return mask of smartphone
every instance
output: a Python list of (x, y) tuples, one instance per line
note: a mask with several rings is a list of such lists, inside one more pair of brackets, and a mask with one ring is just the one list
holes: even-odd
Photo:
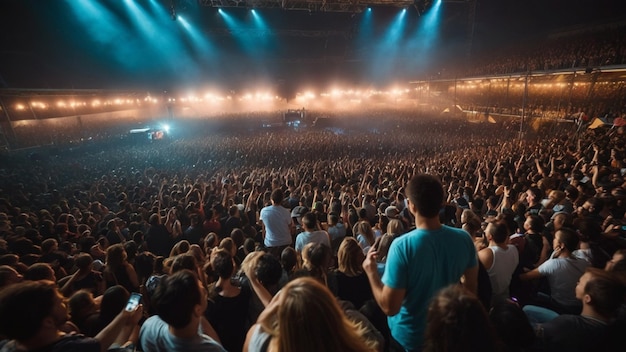
[(135, 293), (133, 292), (130, 297), (126, 305), (125, 310), (131, 312), (129, 311), (133, 311), (137, 308), (141, 301), (142, 295), (139, 293)]

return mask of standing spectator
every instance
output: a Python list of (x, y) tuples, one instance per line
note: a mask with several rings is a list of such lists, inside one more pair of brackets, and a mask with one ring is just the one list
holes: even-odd
[(160, 215), (155, 213), (150, 216), (149, 221), (149, 227), (145, 236), (145, 241), (146, 241), (148, 250), (158, 256), (168, 256), (172, 248), (173, 242), (170, 233), (165, 226), (161, 223), (161, 219)]
[(327, 232), (319, 229), (318, 220), (316, 214), (312, 212), (308, 212), (303, 216), (302, 221), (303, 229), (304, 231), (297, 235), (295, 243), (295, 248), (297, 252), (301, 252), (306, 244), (311, 243), (321, 243), (327, 245), (330, 249), (331, 245), (329, 237)]
[(385, 314), (389, 316), (388, 321), (392, 336), (391, 347), (392, 351), (418, 350), (422, 348), (429, 301), (439, 290), (464, 278), (463, 283), (473, 294), (477, 292), (478, 263), (474, 245), (470, 237), (464, 230), (442, 225), (439, 218), (439, 213), (444, 201), (443, 185), (434, 176), (419, 174), (411, 179), (407, 185), (408, 207), (415, 220), (416, 229), (392, 241), (382, 281), (377, 270), (376, 259), (377, 253), (376, 248), (370, 249), (363, 266), (368, 276), (374, 297)]
[(187, 240), (191, 244), (199, 244), (202, 239), (205, 235), (204, 230), (200, 222), (199, 214), (191, 214), (190, 217), (190, 225), (183, 233), (181, 240)]
[(492, 291), (492, 305), (498, 302), (506, 300), (510, 298), (509, 287), (513, 274), (517, 267), (519, 262), (519, 254), (517, 248), (513, 245), (509, 243), (509, 232), (505, 222), (499, 221), (488, 225), (485, 232), (489, 243), (489, 247), (483, 249), (478, 252), (478, 258), (487, 271), (490, 280)]
[(368, 300), (373, 299), (371, 288), (369, 284), (367, 276), (363, 270), (362, 264), (365, 257), (357, 241), (351, 237), (346, 237), (341, 244), (338, 251), (338, 270), (336, 271), (337, 289), (337, 296), (343, 300), (350, 301), (358, 311)]
[(117, 243), (116, 245), (110, 246), (107, 250), (106, 266), (103, 272), (103, 276), (106, 283), (107, 288), (117, 285), (120, 285), (130, 292), (138, 292), (139, 284), (136, 272), (134, 268), (127, 260), (127, 254), (122, 245)]
[(293, 226), (290, 212), (282, 206), (283, 197), (283, 192), (279, 187), (271, 192), (271, 205), (264, 207), (261, 211), (260, 216), (260, 220), (263, 226), (264, 244), (268, 249), (268, 251), (279, 259), (283, 249), (293, 242), (292, 238)]

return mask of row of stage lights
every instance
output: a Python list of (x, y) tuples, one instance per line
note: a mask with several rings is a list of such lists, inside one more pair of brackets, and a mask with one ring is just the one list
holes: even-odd
[[(227, 95), (222, 95), (218, 93), (209, 92), (201, 96), (190, 94), (183, 96), (159, 99), (148, 95), (142, 99), (135, 98), (131, 99), (126, 98), (104, 99), (94, 99), (90, 101), (78, 100), (58, 100), (54, 102), (49, 102), (37, 100), (16, 103), (13, 106), (16, 111), (24, 111), (30, 108), (37, 110), (45, 110), (50, 108), (67, 109), (99, 108), (106, 107), (138, 106), (148, 104), (156, 104), (162, 101), (169, 104), (184, 103), (211, 103), (232, 102), (236, 101), (243, 102), (255, 102), (259, 103), (284, 101), (285, 99), (270, 92), (265, 92), (245, 93), (239, 96)], [(339, 89), (335, 89), (318, 93), (310, 90), (296, 93), (296, 102), (309, 101), (323, 99), (340, 100), (367, 99), (371, 97), (386, 97), (397, 98), (411, 94), (412, 90), (407, 88), (396, 88), (389, 90), (374, 90), (370, 89), (362, 90), (349, 89), (345, 90)], [(420, 90), (419, 86), (413, 90)]]

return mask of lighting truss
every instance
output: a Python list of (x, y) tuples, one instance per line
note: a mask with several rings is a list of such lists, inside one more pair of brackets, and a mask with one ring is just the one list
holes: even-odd
[(346, 12), (359, 13), (371, 6), (390, 6), (404, 8), (427, 2), (430, 3), (430, 0), (367, 0), (363, 1), (357, 0), (198, 0), (202, 6), (221, 8), (231, 7), (242, 8), (280, 8), (286, 10), (300, 10), (320, 12)]

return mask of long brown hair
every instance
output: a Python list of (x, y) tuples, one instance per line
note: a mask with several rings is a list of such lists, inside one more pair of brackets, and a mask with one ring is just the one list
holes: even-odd
[(337, 255), (338, 257), (338, 270), (345, 275), (352, 277), (360, 275), (363, 271), (362, 266), (365, 256), (362, 249), (354, 237), (345, 237), (339, 247)]
[(271, 305), (269, 314), (264, 314), (260, 322), (262, 329), (272, 336), (272, 347), (281, 352), (304, 352), (337, 351), (356, 352), (376, 350), (376, 343), (365, 338), (365, 329), (349, 320), (340, 308), (336, 300), (327, 288), (314, 279), (306, 277), (302, 277), (292, 281), (283, 288), (279, 294), (278, 301)]

